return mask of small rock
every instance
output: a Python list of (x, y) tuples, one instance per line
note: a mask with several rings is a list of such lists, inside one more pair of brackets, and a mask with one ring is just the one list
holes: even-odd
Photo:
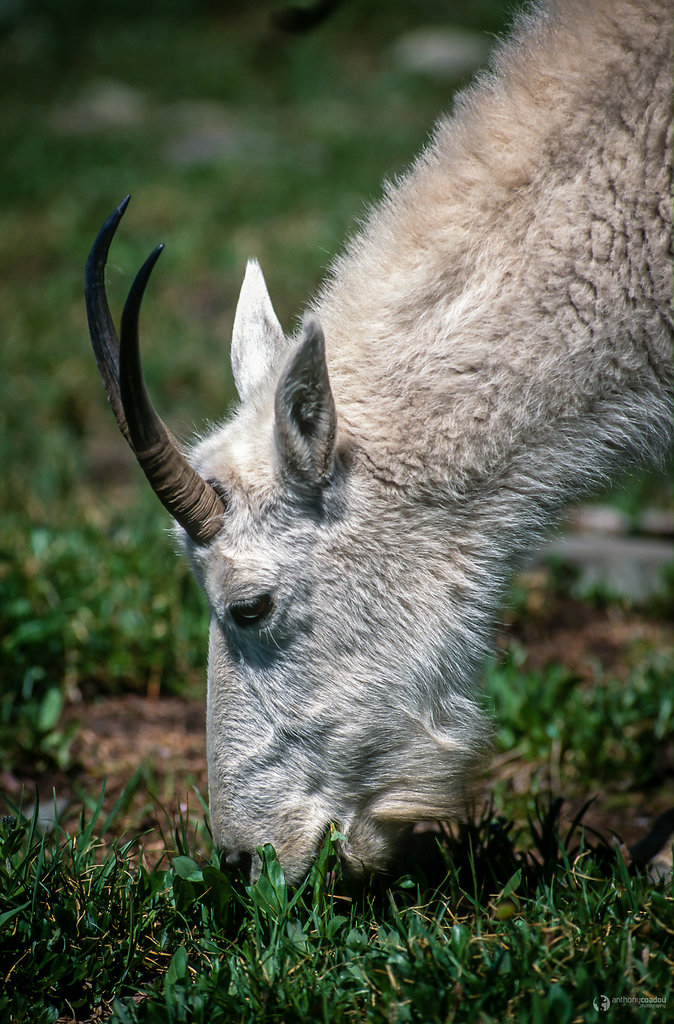
[(50, 123), (53, 129), (64, 135), (82, 135), (116, 129), (134, 127), (142, 123), (146, 115), (146, 99), (142, 92), (118, 81), (106, 79), (88, 81), (79, 97), (69, 104), (53, 108), (50, 117)]
[(580, 594), (595, 589), (604, 590), (615, 596), (637, 602), (641, 602), (660, 595), (666, 589), (663, 573), (666, 566), (672, 562), (673, 552), (671, 543), (657, 539), (613, 536), (596, 533), (568, 534), (547, 545), (541, 553), (542, 560), (553, 557), (578, 569), (579, 575), (577, 587)]
[[(41, 832), (46, 833), (53, 831), (57, 820), (69, 804), (69, 800), (64, 797), (54, 797), (41, 803), (38, 811), (37, 826)], [(22, 809), (22, 813), (25, 819), (31, 820), (34, 813), (34, 804)]]
[(394, 62), (405, 70), (416, 72), (439, 78), (457, 79), (471, 73), (486, 60), (491, 47), (488, 39), (480, 34), (457, 28), (432, 27), (414, 31), (401, 36), (393, 46), (392, 55)]
[(241, 157), (264, 156), (273, 150), (273, 141), (263, 132), (244, 124), (222, 105), (208, 101), (194, 101), (174, 105), (168, 111), (173, 128), (173, 136), (165, 149), (165, 156), (169, 163), (179, 166), (190, 166), (216, 163)]
[(621, 535), (626, 534), (629, 530), (629, 520), (626, 514), (615, 508), (605, 505), (586, 505), (572, 511), (570, 519), (570, 527), (576, 532), (595, 532), (604, 534)]

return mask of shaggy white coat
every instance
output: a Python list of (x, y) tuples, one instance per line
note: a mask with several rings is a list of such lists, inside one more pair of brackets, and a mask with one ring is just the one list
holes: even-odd
[[(671, 120), (672, 4), (669, 0), (556, 0), (519, 17), (512, 38), (496, 52), (491, 69), (461, 99), (407, 175), (392, 187), (336, 264), (298, 338), (283, 336), (257, 264), (249, 265), (236, 316), (231, 357), (242, 405), (233, 418), (195, 448), (192, 462), (228, 494), (229, 508), (222, 532), (206, 549), (191, 547), (191, 558), (211, 605), (207, 738), (213, 834), (232, 861), (272, 841), (291, 881), (304, 873), (330, 820), (345, 832), (344, 859), (356, 871), (384, 866), (407, 822), (456, 814), (488, 745), (488, 731), (475, 689), (504, 590), (519, 555), (551, 529), (564, 506), (628, 469), (665, 458), (672, 434)], [(270, 613), (251, 625), (238, 626), (231, 609), (262, 595), (272, 598)]]

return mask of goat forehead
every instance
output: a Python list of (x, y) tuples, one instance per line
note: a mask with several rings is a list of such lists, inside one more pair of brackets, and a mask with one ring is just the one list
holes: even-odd
[(243, 550), (237, 546), (220, 541), (211, 556), (206, 566), (204, 576), (208, 594), (220, 598), (239, 594), (241, 590), (249, 585), (272, 586), (276, 580), (270, 578), (270, 560), (262, 556), (260, 552), (253, 550)]
[(196, 445), (192, 453), (192, 460), (198, 470), (204, 477), (217, 479), (234, 492), (265, 495), (273, 489), (277, 482), (273, 442), (273, 417), (270, 409), (253, 407), (243, 407), (232, 420), (214, 430), (211, 434)]

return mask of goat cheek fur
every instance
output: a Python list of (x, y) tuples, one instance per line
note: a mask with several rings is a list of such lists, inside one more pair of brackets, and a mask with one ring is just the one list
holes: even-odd
[[(249, 264), (235, 317), (231, 360), (241, 403), (230, 419), (193, 447), (188, 461), (226, 500), (221, 529), (205, 542), (196, 527), (184, 542), (211, 609), (207, 733), (213, 836), (233, 863), (252, 856), (260, 843), (273, 842), (290, 881), (302, 878), (331, 820), (344, 832), (343, 859), (354, 872), (379, 869), (389, 862), (403, 828), (417, 820), (458, 814), (489, 742), (476, 688), (505, 588), (520, 557), (547, 534), (566, 506), (634, 467), (665, 462), (672, 442), (671, 130), (672, 4), (669, 0), (560, 0), (527, 8), (477, 84), (461, 95), (407, 175), (393, 185), (336, 262), (296, 336), (286, 336), (278, 323), (258, 264)], [(231, 611), (262, 597), (266, 614), (242, 627)]]

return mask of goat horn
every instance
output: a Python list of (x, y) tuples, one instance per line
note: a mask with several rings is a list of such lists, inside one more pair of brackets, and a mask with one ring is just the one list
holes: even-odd
[(152, 270), (163, 248), (156, 249), (138, 273), (129, 292), (122, 316), (121, 341), (117, 337), (105, 293), (104, 273), (110, 244), (129, 201), (127, 196), (103, 225), (91, 249), (85, 270), (85, 299), (92, 346), (109, 401), (121, 430), (152, 487), (164, 506), (197, 544), (206, 544), (220, 531), (226, 506), (221, 496), (194, 470), (180, 450), (175, 440), (152, 406), (144, 383), (139, 352), (138, 321), (142, 298)]

